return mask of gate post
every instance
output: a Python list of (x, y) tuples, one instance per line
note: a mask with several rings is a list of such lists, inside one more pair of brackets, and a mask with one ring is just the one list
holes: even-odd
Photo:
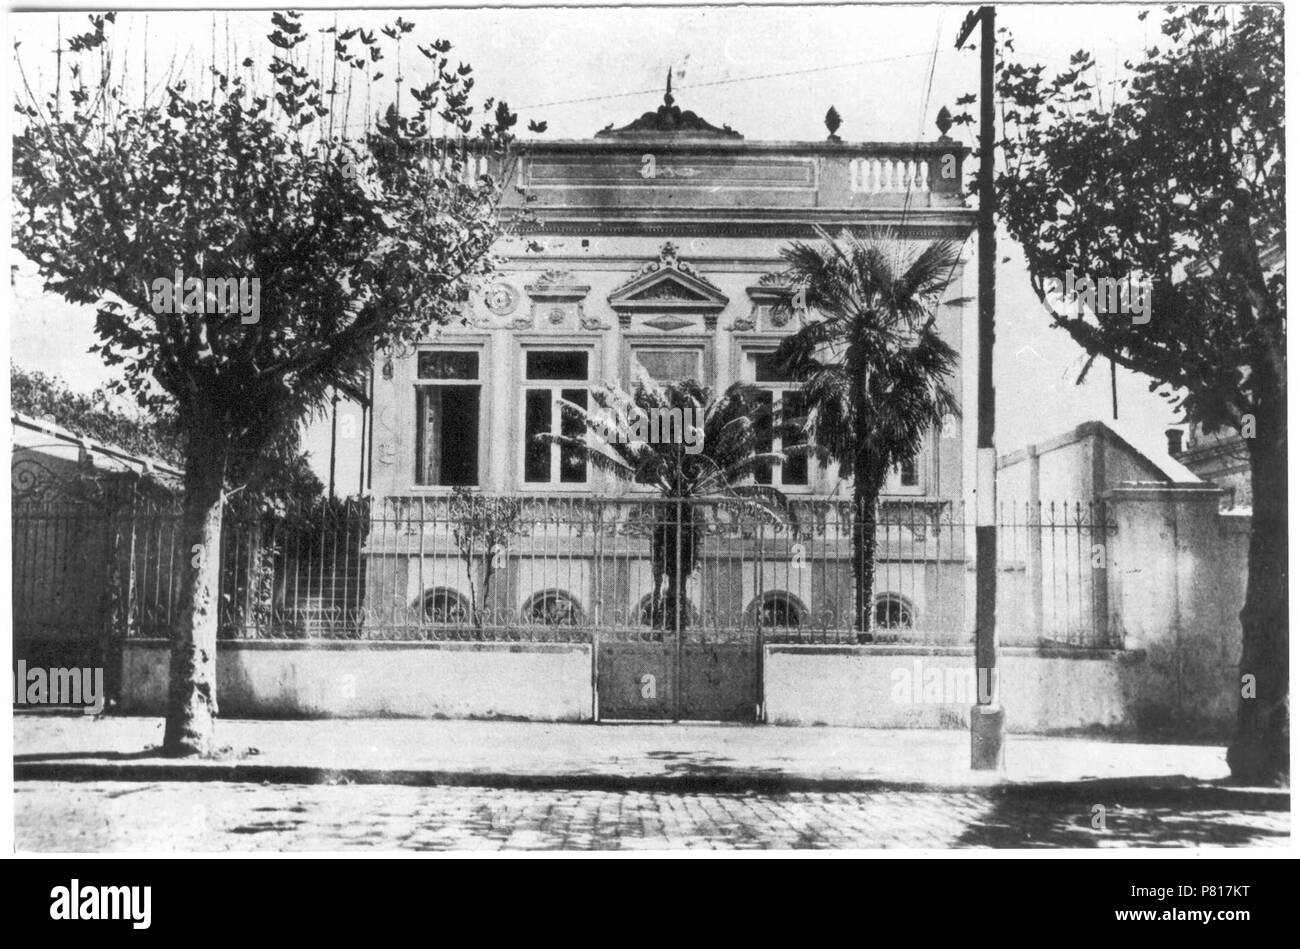
[(136, 508), (139, 473), (130, 483), (130, 491), (125, 507), (125, 518), (129, 539), (123, 544), (123, 506), (116, 497), (105, 514), (106, 536), (106, 560), (105, 593), (107, 600), (102, 614), (105, 620), (99, 650), (105, 674), (106, 701), (120, 704), (124, 673), (123, 665), (125, 641), (131, 637), (135, 586)]
[(682, 716), (683, 671), (682, 666), (683, 637), (681, 604), (684, 592), (683, 585), (684, 577), (682, 569), (683, 537), (683, 499), (679, 496), (675, 500), (675, 526), (674, 535), (676, 548), (673, 566), (674, 575), (673, 620), (674, 648), (674, 668), (672, 688), (673, 702), (673, 722), (681, 721)]

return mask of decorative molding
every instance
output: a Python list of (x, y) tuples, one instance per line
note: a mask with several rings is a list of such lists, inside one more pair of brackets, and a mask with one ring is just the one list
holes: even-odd
[(627, 288), (649, 276), (664, 271), (674, 271), (688, 276), (714, 290), (718, 289), (714, 284), (698, 272), (694, 266), (680, 259), (678, 246), (670, 240), (662, 245), (657, 260), (651, 261), (644, 265), (637, 273), (625, 280), (619, 289)]
[(495, 282), (485, 289), (483, 296), (484, 303), (491, 312), (498, 316), (507, 316), (514, 312), (520, 301), (519, 291), (511, 284), (503, 282)]
[(693, 325), (693, 320), (668, 315), (645, 321), (645, 325), (668, 332)]
[[(591, 217), (557, 218), (553, 210), (543, 208), (545, 219), (539, 223), (539, 233), (588, 237), (604, 235), (617, 236), (720, 236), (771, 237), (779, 239), (816, 237), (816, 222), (797, 220), (787, 222), (770, 220), (750, 221), (735, 218), (714, 220), (652, 221), (623, 218), (618, 219)], [(931, 224), (918, 224), (908, 221), (902, 230), (904, 238), (919, 240), (949, 239), (964, 240), (973, 230), (973, 223)], [(858, 229), (893, 225), (898, 227), (898, 220), (891, 218), (881, 218), (880, 224), (862, 224)], [(825, 224), (837, 231), (852, 224), (832, 218)]]
[(666, 88), (663, 103), (657, 110), (645, 112), (641, 117), (620, 128), (614, 128), (612, 123), (596, 133), (596, 138), (658, 136), (682, 136), (740, 140), (744, 136), (725, 125), (719, 128), (704, 120), (692, 111), (685, 111), (676, 105), (671, 90), (671, 67), (668, 72)]
[(531, 301), (530, 314), (527, 320), (516, 320), (509, 325), (513, 329), (529, 329), (536, 325), (548, 327), (561, 327), (572, 317), (576, 320), (582, 319), (582, 302), (590, 292), (590, 285), (579, 283), (570, 271), (558, 269), (547, 269), (524, 288)]
[(746, 288), (746, 293), (755, 303), (770, 304), (779, 302), (789, 296), (791, 292), (789, 288), (769, 285), (751, 285)]
[(790, 312), (778, 312), (775, 308), (777, 304), (787, 299), (790, 295), (790, 289), (773, 285), (751, 285), (745, 289), (753, 304), (748, 317), (738, 318), (730, 328), (734, 331), (753, 331), (756, 327), (769, 328), (782, 328), (790, 322), (791, 316)]
[(712, 282), (698, 273), (694, 267), (679, 258), (677, 248), (672, 242), (666, 242), (660, 250), (659, 258), (644, 265), (608, 297), (609, 304), (618, 313), (622, 325), (629, 325), (632, 311), (686, 311), (716, 314), (727, 306), (729, 299)]
[(532, 283), (525, 286), (525, 291), (534, 302), (542, 303), (551, 302), (575, 302), (585, 299), (591, 288), (584, 284), (578, 284), (572, 273), (562, 270), (547, 270)]

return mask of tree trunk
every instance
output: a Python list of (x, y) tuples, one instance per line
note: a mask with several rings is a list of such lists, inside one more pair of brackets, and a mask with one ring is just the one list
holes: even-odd
[(187, 448), (181, 528), (182, 578), (179, 621), (173, 632), (167, 713), (163, 749), (170, 757), (212, 753), (214, 746), (214, 718), (217, 712), (216, 679), (216, 649), (219, 599), (220, 553), (224, 478), (228, 453), (224, 440), (216, 433), (194, 425)]
[(472, 548), (464, 552), (462, 558), (466, 568), (466, 573), (469, 590), (471, 621), (476, 631), (476, 638), (482, 639), (483, 618), (479, 603), (478, 587), (475, 576), (475, 559)]
[[(1285, 785), (1289, 783), (1289, 705), (1287, 444), (1284, 407), (1277, 413), (1257, 417), (1258, 437), (1246, 439), (1250, 459), (1253, 508), (1249, 549), (1246, 600), (1240, 615), (1242, 627), (1241, 682), (1237, 729), (1227, 756), (1234, 780), (1251, 785)], [(1272, 403), (1285, 406), (1285, 392)]]
[(695, 566), (696, 551), (699, 545), (694, 512), (689, 502), (681, 502), (680, 509), (664, 507), (665, 514), (662, 522), (654, 528), (652, 544), (652, 558), (653, 596), (651, 603), (651, 626), (656, 630), (672, 630), (677, 633), (690, 625), (690, 602), (684, 595), (685, 582)]
[(859, 643), (871, 642), (873, 637), (874, 613), (874, 581), (877, 546), (876, 507), (881, 484), (871, 474), (868, 466), (864, 462), (855, 466), (853, 505), (854, 625)]
[(481, 608), (476, 608), (476, 625), (479, 630), (483, 629), (485, 625), (498, 625), (499, 619), (490, 624), (485, 624), (484, 619), (492, 617), (488, 612), (490, 607), (492, 582), (496, 568), (495, 563), (498, 553), (490, 549), (484, 560), (483, 578), (479, 595), (481, 599)]
[(869, 435), (868, 416), (868, 396), (869, 376), (866, 349), (861, 337), (856, 336), (850, 343), (846, 355), (846, 366), (851, 383), (850, 400), (856, 447), (853, 470), (853, 512), (854, 627), (858, 643), (870, 643), (873, 639), (874, 611), (874, 585), (876, 550), (876, 510), (878, 498), (884, 482), (884, 474), (874, 455)]

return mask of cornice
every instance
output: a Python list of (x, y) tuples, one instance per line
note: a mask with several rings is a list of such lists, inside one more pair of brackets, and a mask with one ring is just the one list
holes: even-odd
[(691, 209), (676, 214), (651, 211), (629, 213), (626, 209), (607, 214), (593, 213), (591, 209), (573, 209), (546, 208), (537, 210), (539, 219), (528, 228), (528, 235), (612, 235), (770, 236), (813, 235), (817, 226), (834, 230), (893, 227), (905, 238), (966, 238), (974, 228), (976, 213), (973, 209), (957, 208), (911, 210), (905, 214), (900, 208), (802, 209), (786, 214), (764, 211), (748, 214), (733, 208), (721, 209), (711, 213), (707, 210)]

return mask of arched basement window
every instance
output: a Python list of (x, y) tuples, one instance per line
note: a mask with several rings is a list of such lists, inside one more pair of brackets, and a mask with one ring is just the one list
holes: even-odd
[(422, 620), (426, 623), (460, 625), (467, 623), (471, 617), (471, 608), (469, 602), (462, 594), (448, 588), (436, 588), (425, 593), (422, 599)]
[(879, 595), (876, 599), (874, 621), (877, 629), (913, 629), (914, 611), (911, 602), (900, 595), (892, 593)]
[(522, 620), (525, 625), (536, 626), (580, 626), (583, 621), (581, 608), (577, 600), (565, 591), (559, 590), (548, 590), (534, 594), (525, 604), (521, 612)]
[(808, 613), (803, 604), (794, 595), (781, 591), (770, 591), (762, 595), (756, 602), (751, 604), (747, 612), (752, 621), (756, 610), (758, 624), (764, 628), (775, 629), (795, 629), (804, 626)]
[[(655, 625), (655, 604), (653, 594), (647, 594), (642, 597), (634, 611), (633, 620), (636, 625), (649, 627)], [(683, 601), (682, 608), (687, 625), (693, 627), (698, 626), (700, 621), (699, 613), (693, 604), (688, 601)], [(671, 625), (671, 618), (663, 617), (660, 626)]]

